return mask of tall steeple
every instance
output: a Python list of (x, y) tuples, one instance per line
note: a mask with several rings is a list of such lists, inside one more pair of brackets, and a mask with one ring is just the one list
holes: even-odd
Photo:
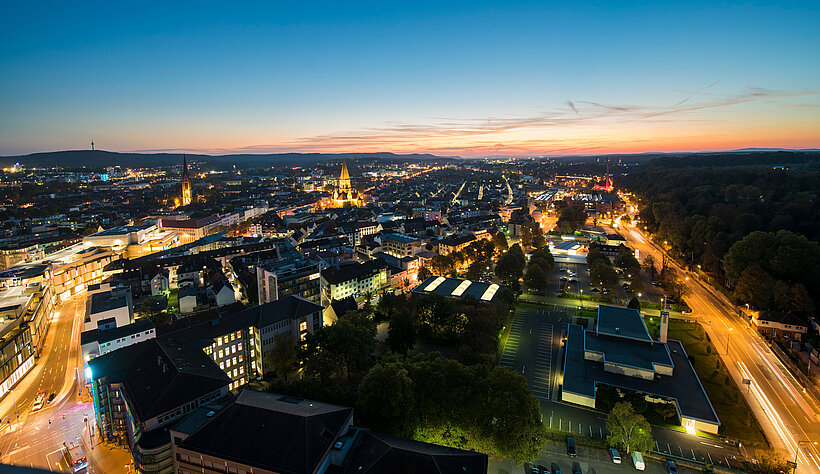
[(182, 191), (182, 198), (181, 200), (182, 206), (186, 206), (192, 203), (192, 188), (190, 180), (186, 157), (187, 156), (183, 155), (183, 168), (181, 177)]

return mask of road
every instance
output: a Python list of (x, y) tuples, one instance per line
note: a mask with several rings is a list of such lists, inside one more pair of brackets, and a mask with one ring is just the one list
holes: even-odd
[[(65, 302), (55, 315), (50, 328), (43, 354), (37, 365), (16, 387), (13, 399), (4, 398), (1, 405), (3, 423), (0, 441), (0, 460), (5, 463), (55, 470), (60, 459), (60, 448), (63, 442), (80, 442), (84, 436), (88, 442), (88, 435), (85, 431), (84, 416), (89, 416), (89, 428), (93, 423), (93, 405), (81, 402), (76, 381), (77, 367), (80, 361), (79, 348), (79, 337), (85, 305), (85, 295), (81, 294)], [(56, 394), (54, 400), (39, 411), (32, 412), (33, 400), (40, 391)], [(15, 403), (19, 414), (19, 421), (15, 414)]]
[[(797, 452), (798, 466), (796, 473), (820, 473), (820, 446), (802, 442), (820, 440), (820, 420), (812, 407), (813, 401), (804, 398), (803, 390), (758, 335), (721, 294), (699, 280), (695, 274), (686, 271), (670, 259), (672, 265), (682, 278), (689, 278), (687, 282), (692, 293), (684, 299), (691, 309), (705, 322), (704, 327), (711, 338), (719, 347), (722, 341), (729, 341), (728, 355), (722, 350), (721, 356), (735, 381), (740, 387), (744, 378), (750, 381), (750, 389), (741, 391), (755, 414), (771, 444), (777, 449), (787, 453), (792, 460)], [(627, 240), (629, 246), (639, 250), (642, 255), (652, 255), (656, 262), (661, 262), (663, 251), (636, 227), (621, 227), (621, 233)]]

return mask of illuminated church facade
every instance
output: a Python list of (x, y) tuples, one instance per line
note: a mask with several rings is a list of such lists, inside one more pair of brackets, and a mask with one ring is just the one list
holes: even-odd
[(184, 206), (191, 204), (193, 198), (192, 187), (186, 160), (185, 155), (183, 158), (183, 168), (181, 178), (182, 190), (181, 201), (181, 205)]
[(337, 187), (334, 191), (331, 199), (327, 207), (333, 207), (337, 208), (348, 207), (360, 207), (364, 205), (364, 196), (359, 194), (351, 185), (351, 181), (349, 171), (345, 160), (342, 164), (342, 168)]

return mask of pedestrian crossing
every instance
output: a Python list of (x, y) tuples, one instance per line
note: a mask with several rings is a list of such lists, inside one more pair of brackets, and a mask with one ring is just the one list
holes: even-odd
[(536, 350), (535, 367), (531, 384), (531, 390), (536, 397), (549, 400), (551, 391), (552, 349), (553, 325), (545, 322), (541, 322), (539, 329)]

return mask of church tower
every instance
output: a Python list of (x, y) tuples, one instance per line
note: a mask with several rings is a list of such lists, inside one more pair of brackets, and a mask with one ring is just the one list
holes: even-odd
[(339, 180), (339, 184), (338, 188), (339, 190), (339, 194), (345, 196), (349, 195), (351, 188), (351, 182), (347, 165), (344, 159), (343, 162), (341, 173)]
[(183, 159), (183, 167), (181, 179), (182, 187), (182, 201), (181, 199), (182, 206), (186, 206), (191, 204), (193, 195), (192, 194), (192, 189), (186, 158), (184, 154)]

